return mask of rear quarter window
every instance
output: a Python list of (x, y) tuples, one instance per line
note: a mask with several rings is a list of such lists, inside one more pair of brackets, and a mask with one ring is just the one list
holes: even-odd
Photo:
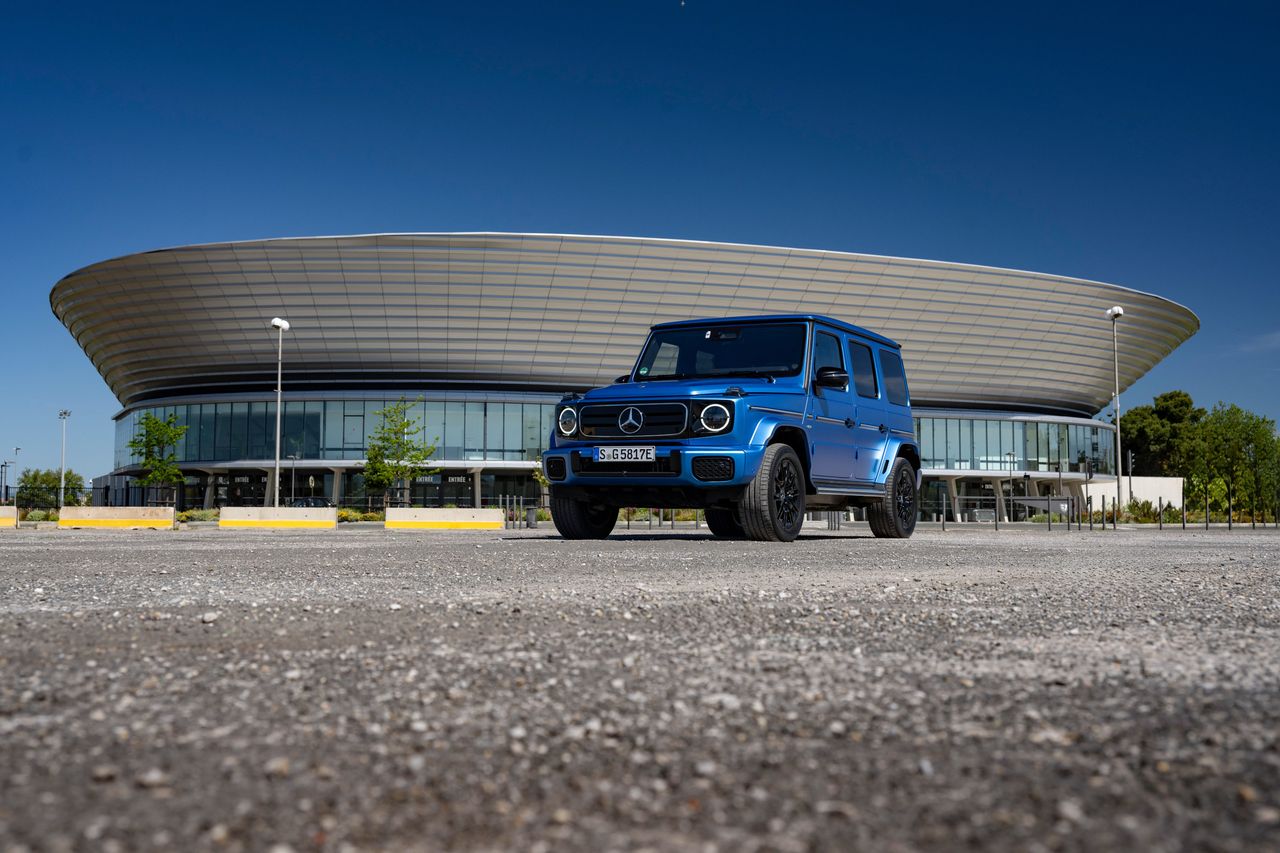
[(880, 360), (884, 380), (886, 395), (891, 404), (904, 406), (909, 405), (908, 389), (902, 359), (898, 353), (885, 350), (879, 350)]

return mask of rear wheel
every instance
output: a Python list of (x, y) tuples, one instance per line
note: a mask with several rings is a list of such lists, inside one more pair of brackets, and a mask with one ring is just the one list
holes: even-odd
[(744, 539), (745, 533), (742, 526), (738, 520), (736, 510), (716, 507), (708, 507), (705, 511), (705, 518), (708, 528), (715, 537), (733, 539)]
[(739, 508), (739, 520), (747, 538), (759, 541), (792, 541), (798, 536), (803, 522), (805, 499), (805, 475), (798, 456), (790, 446), (778, 443), (766, 448), (759, 470), (747, 488)]
[(565, 539), (579, 540), (584, 539), (604, 539), (610, 534), (616, 523), (618, 515), (618, 507), (574, 500), (557, 495), (553, 488), (550, 500), (552, 517), (555, 527)]
[(868, 509), (868, 521), (874, 536), (881, 538), (910, 538), (916, 525), (917, 511), (916, 471), (907, 459), (899, 457), (895, 461), (885, 484), (883, 498)]

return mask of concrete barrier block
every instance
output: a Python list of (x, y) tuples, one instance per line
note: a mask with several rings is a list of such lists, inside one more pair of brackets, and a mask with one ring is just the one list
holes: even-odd
[(12, 529), (16, 527), (17, 515), (16, 507), (12, 506), (0, 506), (0, 529)]
[(499, 509), (417, 509), (393, 508), (386, 511), (385, 528), (391, 530), (490, 530), (503, 528), (503, 512)]
[(58, 529), (172, 529), (175, 521), (175, 512), (173, 507), (63, 507), (59, 512)]
[(219, 528), (265, 528), (288, 529), (334, 529), (337, 525), (337, 508), (223, 507), (220, 511)]
[(272, 528), (285, 529), (332, 530), (338, 526), (338, 511), (331, 507), (224, 506), (218, 514), (218, 528)]

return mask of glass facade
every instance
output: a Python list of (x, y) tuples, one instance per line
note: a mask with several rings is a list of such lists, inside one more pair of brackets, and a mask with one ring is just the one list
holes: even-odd
[[(551, 431), (554, 403), (459, 400), (423, 400), (410, 405), (408, 416), (424, 425), (424, 443), (437, 445), (433, 459), (479, 461), (491, 460), (532, 461), (541, 455)], [(116, 421), (114, 461), (117, 470), (137, 462), (128, 446), (145, 412), (162, 419), (174, 415), (178, 424), (189, 427), (175, 451), (179, 463), (207, 463), (246, 460), (269, 460), (275, 458), (275, 401), (251, 401), (183, 403), (131, 410)], [(286, 400), (281, 425), (281, 457), (295, 455), (305, 459), (350, 460), (364, 458), (369, 438), (381, 421), (377, 413), (398, 399), (348, 400)]]
[[(963, 417), (921, 416), (914, 421), (924, 468), (981, 472), (1044, 471), (1084, 472), (1086, 460), (1092, 460), (1095, 474), (1114, 474), (1114, 432), (1100, 424)], [(433, 459), (456, 461), (532, 461), (541, 456), (551, 432), (555, 403), (433, 398), (412, 403), (408, 415), (424, 425), (424, 442), (437, 445)], [(132, 410), (116, 421), (115, 468), (124, 468), (136, 462), (127, 445), (145, 411), (163, 419), (173, 414), (179, 424), (189, 427), (175, 452), (179, 463), (210, 463), (245, 460), (274, 459), (275, 400), (248, 400), (227, 402), (180, 403)], [(378, 411), (394, 403), (395, 399), (286, 400), (281, 426), (282, 458), (294, 455), (307, 460), (350, 460), (364, 458), (369, 437), (379, 423)]]
[(947, 417), (918, 417), (916, 421), (916, 433), (920, 444), (923, 469), (970, 470), (976, 472), (1041, 471), (1086, 472), (1086, 460), (1091, 460), (1094, 474), (1109, 475), (1115, 472), (1115, 440), (1113, 431), (1103, 425), (1093, 426), (1076, 423)]

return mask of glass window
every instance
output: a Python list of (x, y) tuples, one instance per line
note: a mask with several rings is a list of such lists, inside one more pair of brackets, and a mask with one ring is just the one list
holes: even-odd
[(228, 459), (243, 459), (248, 458), (248, 443), (247, 436), (249, 404), (244, 402), (232, 403), (230, 421), (230, 435), (229, 454)]
[(503, 433), (505, 419), (504, 404), (500, 403), (487, 403), (485, 437), (483, 449), (484, 458), (495, 459), (502, 459), (505, 447)]
[(886, 394), (890, 402), (895, 405), (909, 405), (909, 398), (907, 384), (902, 361), (899, 354), (885, 349), (880, 349), (880, 360), (886, 386)]
[(974, 463), (972, 467), (979, 470), (990, 470), (994, 467), (989, 456), (987, 438), (987, 423), (984, 419), (972, 422), (973, 433)]
[(823, 332), (819, 332), (816, 337), (814, 345), (814, 376), (822, 367), (834, 367), (838, 369), (844, 369), (843, 358), (839, 340), (833, 335)]
[(522, 406), (518, 403), (506, 403), (505, 407), (503, 432), (504, 432), (503, 458), (509, 460), (519, 460), (524, 458), (522, 435)]
[(463, 458), (469, 460), (483, 459), (484, 445), (484, 404), (477, 402), (468, 402), (464, 404), (465, 414), (463, 440)]
[(433, 446), (436, 448), (431, 458), (443, 458), (444, 449), (443, 444), (444, 431), (445, 405), (442, 401), (427, 401), (424, 406), (425, 413), (424, 428), (424, 442), (426, 446)]
[(873, 399), (878, 397), (878, 388), (871, 350), (866, 346), (851, 341), (849, 345), (854, 383), (859, 396)]
[(465, 418), (465, 405), (461, 402), (445, 402), (445, 449), (444, 458), (451, 460), (460, 460), (466, 458), (463, 449), (463, 445)]
[(231, 458), (231, 427), (232, 407), (230, 403), (216, 403), (215, 432), (215, 449), (213, 458), (223, 460)]

